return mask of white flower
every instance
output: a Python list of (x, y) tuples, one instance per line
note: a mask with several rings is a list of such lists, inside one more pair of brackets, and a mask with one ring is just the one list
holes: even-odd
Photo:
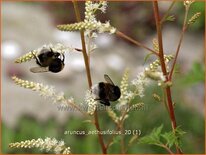
[(54, 149), (54, 151), (56, 154), (60, 154), (62, 150), (63, 149), (65, 144), (64, 141), (59, 141), (57, 146), (56, 144), (56, 146)]
[(110, 34), (114, 34), (116, 32), (116, 28), (112, 27), (110, 29)]
[(63, 154), (70, 154), (71, 153), (70, 148), (71, 147), (68, 147), (64, 149), (62, 153)]
[(120, 86), (121, 94), (121, 96), (119, 100), (120, 104), (119, 102), (119, 109), (125, 105), (128, 104), (129, 100), (128, 95), (128, 83), (129, 73), (129, 69), (126, 69), (122, 78)]
[(104, 14), (106, 11), (107, 5), (107, 1), (102, 1), (100, 2), (102, 6), (98, 9), (101, 10)]
[(85, 30), (96, 31), (100, 33), (107, 32), (111, 33), (111, 34), (116, 32), (116, 30), (115, 28), (111, 26), (109, 22), (103, 23), (97, 20), (95, 15), (97, 10), (99, 10), (104, 13), (106, 12), (107, 5), (107, 1), (94, 2), (90, 1), (86, 1), (85, 4), (85, 17), (84, 22), (74, 23), (75, 24), (58, 25), (57, 28), (63, 31), (70, 31)]
[(165, 81), (166, 79), (162, 72), (158, 71), (155, 71), (145, 70), (145, 72), (144, 72), (146, 77), (147, 77), (153, 80), (158, 81)]
[(137, 95), (141, 97), (141, 98), (144, 97), (144, 93), (145, 85), (146, 87), (149, 83), (149, 81), (146, 77), (144, 73), (145, 72), (142, 72), (138, 74), (136, 78), (137, 79), (132, 80), (132, 85), (134, 85), (136, 87), (137, 91)]
[(193, 0), (184, 0), (183, 5), (184, 3), (184, 6), (188, 7), (195, 1)]
[(36, 141), (35, 139), (18, 142), (12, 143), (9, 144), (9, 147), (14, 148), (39, 148), (41, 150), (46, 150), (48, 152), (53, 151), (57, 154), (68, 154), (72, 153), (70, 151), (70, 147), (66, 147), (64, 143), (64, 141), (59, 141), (54, 138), (50, 138), (48, 137), (44, 139), (38, 138)]
[(91, 115), (93, 115), (96, 109), (98, 103), (95, 99), (95, 98), (90, 90), (87, 90), (86, 92), (85, 99), (86, 103), (88, 106), (87, 113)]
[(131, 91), (127, 91), (125, 94), (125, 99), (128, 99), (126, 100), (133, 98), (135, 94)]
[(30, 89), (37, 92), (42, 96), (46, 98), (50, 98), (53, 102), (54, 103), (58, 103), (56, 102), (66, 105), (69, 103), (73, 103), (74, 105), (74, 99), (72, 97), (67, 100), (65, 97), (64, 93), (63, 92), (57, 93), (54, 88), (54, 86), (42, 85), (44, 84), (32, 82), (25, 80), (19, 79), (18, 77), (14, 76), (13, 75), (12, 79), (15, 83), (21, 87), (25, 88)]
[(52, 139), (48, 137), (44, 140), (43, 146), (42, 144), (43, 147), (41, 148), (44, 149), (48, 152), (55, 146), (58, 144), (58, 141), (55, 139), (54, 138)]
[(111, 34), (116, 32), (116, 29), (115, 28), (111, 26), (109, 21), (105, 22), (107, 23), (100, 23), (102, 24), (98, 27), (98, 31), (99, 33), (110, 32)]

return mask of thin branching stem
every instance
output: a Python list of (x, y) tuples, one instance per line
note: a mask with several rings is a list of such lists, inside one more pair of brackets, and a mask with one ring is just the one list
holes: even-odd
[(139, 42), (133, 39), (122, 32), (121, 32), (117, 30), (116, 32), (116, 36), (117, 34), (118, 36), (127, 40), (131, 42), (137, 46), (141, 47), (149, 51), (157, 56), (158, 56), (158, 53), (155, 51), (151, 49)]
[(187, 24), (187, 20), (189, 9), (189, 7), (185, 7), (185, 12), (184, 21), (181, 34), (180, 37), (177, 49), (176, 51), (174, 60), (172, 66), (169, 76), (169, 80), (172, 80), (172, 77), (174, 70), (177, 59), (180, 49), (181, 45), (183, 40), (184, 34), (188, 26)]
[[(156, 26), (158, 38), (159, 50), (159, 59), (161, 64), (161, 68), (163, 73), (166, 78), (166, 81), (168, 81), (168, 77), (165, 63), (164, 58), (163, 44), (162, 37), (162, 27), (159, 12), (158, 3), (157, 1), (153, 1), (153, 4), (154, 14)], [(176, 126), (176, 120), (174, 110), (172, 99), (171, 92), (171, 90), (169, 86), (166, 86), (166, 94), (169, 111), (172, 127), (173, 132), (175, 132)], [(176, 145), (177, 154), (178, 153), (182, 153), (179, 147)]]
[[(108, 149), (111, 144), (112, 144), (114, 139), (117, 135), (115, 134), (113, 134), (108, 141), (107, 146), (106, 144), (106, 149)], [(118, 126), (117, 126), (115, 131), (121, 131), (120, 128), (119, 124)]]
[(174, 152), (172, 152), (172, 150), (167, 146), (163, 144), (156, 144), (156, 145), (161, 147), (167, 150), (170, 154), (174, 154)]
[[(131, 107), (131, 105), (129, 105), (122, 114), (121, 118), (118, 123), (115, 131), (121, 131), (122, 133), (123, 127), (122, 129), (123, 126), (123, 122), (124, 124), (125, 117), (128, 111)], [(115, 134), (113, 135), (112, 135), (107, 144), (106, 146), (107, 150), (108, 148), (112, 143), (114, 139), (114, 137), (118, 136)], [(126, 152), (125, 150), (124, 152)]]
[(89, 115), (85, 112), (78, 106), (74, 103), (72, 102), (67, 101), (67, 104), (73, 107), (81, 113), (83, 114), (81, 115), (87, 116)]
[(125, 139), (124, 134), (124, 124), (122, 123), (120, 127), (121, 133), (121, 143), (120, 141), (121, 149), (121, 153), (124, 154), (125, 154), (125, 146), (124, 137)]
[[(84, 35), (84, 31), (82, 30), (80, 31), (81, 37), (82, 47), (82, 51), (84, 58), (85, 65), (86, 69), (87, 76), (89, 88), (93, 87), (92, 86), (92, 83), (90, 69), (89, 61), (88, 56), (86, 51), (86, 47)], [(72, 1), (74, 6), (76, 17), (78, 22), (81, 22), (81, 18), (78, 6), (77, 1), (74, 0)], [(102, 135), (98, 131), (98, 136), (100, 145), (101, 145), (102, 153), (105, 154), (107, 153), (106, 147), (105, 147)], [(94, 116), (94, 123), (97, 130), (101, 132), (98, 120), (98, 115), (96, 110), (95, 109)]]
[[(124, 121), (126, 116), (129, 111), (129, 109), (130, 109), (132, 105), (130, 104), (129, 104), (126, 109), (122, 112), (121, 119), (120, 118), (117, 124), (116, 130), (114, 131), (121, 131), (123, 135), (122, 129), (123, 131), (123, 127)], [(106, 147), (107, 148), (111, 145), (114, 139), (114, 137), (117, 135), (112, 135), (107, 144)], [(138, 90), (136, 89), (134, 92), (134, 94), (136, 94)], [(131, 103), (132, 98), (129, 98), (131, 99), (127, 102), (130, 103)], [(126, 153), (127, 152), (125, 147), (124, 149), (124, 153)], [(124, 138), (123, 136), (122, 140)]]

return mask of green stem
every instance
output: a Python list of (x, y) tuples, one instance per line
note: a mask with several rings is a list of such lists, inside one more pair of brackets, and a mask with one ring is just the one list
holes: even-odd
[(121, 143), (120, 141), (121, 149), (121, 153), (124, 154), (125, 154), (125, 149), (124, 136), (124, 124), (122, 123), (120, 127), (120, 130), (122, 134), (121, 135)]
[[(82, 30), (80, 31), (81, 37), (82, 47), (82, 51), (84, 59), (86, 70), (88, 82), (89, 87), (91, 90), (92, 84), (90, 69), (88, 56), (86, 51), (86, 47), (84, 35), (84, 31)], [(78, 6), (77, 1), (73, 0), (72, 2), (73, 2), (74, 7), (77, 20), (77, 22), (81, 22), (81, 18)], [(102, 151), (103, 154), (107, 154), (107, 152), (103, 139), (102, 135), (98, 132), (99, 143), (100, 143)], [(98, 115), (96, 110), (95, 109), (94, 116), (94, 123), (97, 130), (101, 132), (98, 120)]]
[(171, 149), (166, 146), (167, 145), (161, 144), (156, 144), (156, 145), (161, 147), (167, 150), (170, 154), (174, 154), (171, 150)]

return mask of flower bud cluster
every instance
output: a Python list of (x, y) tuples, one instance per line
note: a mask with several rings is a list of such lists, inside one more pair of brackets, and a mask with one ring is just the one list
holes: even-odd
[(70, 147), (66, 147), (64, 143), (64, 141), (59, 141), (54, 138), (50, 138), (48, 137), (44, 139), (41, 138), (29, 140), (19, 142), (11, 143), (10, 142), (9, 147), (14, 148), (38, 148), (42, 150), (45, 150), (46, 152), (53, 151), (57, 154), (68, 154), (72, 153), (70, 151)]

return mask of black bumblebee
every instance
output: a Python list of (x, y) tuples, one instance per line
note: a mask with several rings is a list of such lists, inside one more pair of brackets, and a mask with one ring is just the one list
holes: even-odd
[(110, 106), (110, 102), (108, 101), (115, 101), (119, 99), (121, 95), (121, 92), (119, 87), (115, 85), (114, 84), (108, 75), (105, 74), (104, 77), (106, 82), (101, 82), (97, 84), (92, 87), (92, 94), (94, 95), (95, 99), (101, 101), (99, 102), (107, 106)]
[(48, 48), (43, 48), (39, 53), (35, 54), (34, 55), (36, 59), (36, 63), (41, 67), (34, 67), (30, 69), (31, 72), (36, 73), (47, 72), (49, 71), (55, 73), (60, 72), (64, 67), (64, 61), (65, 57), (64, 54), (57, 52), (55, 52), (51, 49), (53, 48), (47, 49)]

